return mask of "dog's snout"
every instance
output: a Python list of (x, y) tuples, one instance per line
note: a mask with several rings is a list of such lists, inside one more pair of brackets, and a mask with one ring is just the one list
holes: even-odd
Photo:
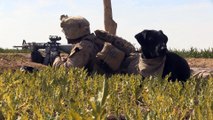
[(160, 48), (162, 50), (167, 50), (167, 46), (164, 44), (162, 44)]
[(167, 47), (166, 46), (162, 46), (161, 49), (162, 50), (167, 50)]
[(167, 51), (167, 47), (166, 44), (162, 44), (160, 47), (160, 48), (159, 52), (160, 56), (164, 56)]

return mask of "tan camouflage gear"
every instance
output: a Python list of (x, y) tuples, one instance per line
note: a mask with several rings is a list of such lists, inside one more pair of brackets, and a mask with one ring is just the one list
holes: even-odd
[(87, 66), (90, 61), (94, 60), (96, 55), (98, 51), (100, 51), (95, 43), (90, 39), (88, 39), (93, 37), (87, 36), (89, 37), (84, 37), (79, 43), (75, 44), (74, 45), (74, 46), (71, 51), (69, 56), (65, 59), (64, 60), (61, 58), (60, 57), (56, 58), (53, 64), (54, 68), (55, 67), (63, 66), (67, 68), (72, 67), (77, 67), (81, 68)]
[(141, 53), (131, 53), (127, 59), (126, 60), (128, 64), (128, 66), (129, 67), (125, 68), (125, 72), (131, 74), (139, 74), (145, 77), (156, 76), (162, 76), (163, 71), (165, 63), (166, 57), (161, 57), (153, 59), (144, 59), (141, 57)]
[(95, 33), (97, 37), (105, 41), (105, 42), (109, 42), (110, 43), (117, 48), (124, 52), (125, 52), (126, 55), (130, 55), (128, 54), (133, 53), (136, 51), (135, 48), (131, 43), (124, 39), (115, 35), (109, 34), (108, 32), (101, 30), (96, 30)]
[(74, 17), (69, 17), (65, 15), (62, 15), (61, 18), (61, 26), (65, 35), (67, 39), (77, 39), (87, 35), (90, 34), (90, 26), (89, 28), (90, 25), (86, 18), (80, 16)]
[[(134, 46), (122, 38), (112, 35), (107, 32), (99, 30), (96, 31), (96, 37), (94, 34), (90, 34), (89, 22), (84, 18), (82, 17), (69, 17), (65, 15), (61, 15), (61, 26), (66, 37), (68, 41), (68, 43), (72, 43), (74, 46), (71, 51), (68, 57), (66, 58), (57, 57), (54, 62), (53, 65), (55, 67), (63, 66), (67, 68), (72, 67), (79, 67), (92, 68), (93, 71), (103, 73), (102, 71), (106, 72), (109, 67), (109, 71), (116, 72), (121, 68), (121, 65), (126, 56), (128, 56), (131, 52), (135, 52), (135, 50)], [(103, 70), (106, 68), (107, 70)]]
[(115, 47), (109, 43), (106, 42), (104, 45), (103, 49), (101, 50), (103, 51), (98, 52), (98, 55), (97, 53), (96, 58), (99, 60), (103, 60), (113, 71), (117, 71), (120, 67), (121, 63), (123, 60), (125, 56), (125, 53)]
[(126, 58), (122, 64), (124, 64), (122, 66), (122, 70), (120, 70), (124, 73), (133, 74), (140, 74), (139, 66), (139, 62), (140, 58), (141, 57), (139, 53), (130, 53), (129, 57)]
[(144, 59), (141, 57), (140, 56), (139, 65), (139, 69), (142, 76), (147, 77), (154, 76), (161, 77), (163, 73), (165, 63), (166, 59), (166, 57), (160, 57), (152, 59)]

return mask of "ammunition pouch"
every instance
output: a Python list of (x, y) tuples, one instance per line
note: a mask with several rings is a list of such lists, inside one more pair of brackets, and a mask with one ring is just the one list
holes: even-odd
[(136, 51), (135, 48), (131, 43), (124, 39), (115, 35), (113, 35), (105, 31), (101, 30), (96, 30), (95, 33), (98, 38), (106, 42), (109, 42), (110, 43), (117, 48), (122, 51), (128, 56), (129, 54), (134, 52)]
[(105, 62), (113, 71), (117, 71), (119, 69), (122, 62), (125, 56), (125, 53), (122, 51), (113, 46), (112, 44), (105, 42), (103, 49), (99, 52), (97, 53), (96, 58), (99, 60), (101, 60)]

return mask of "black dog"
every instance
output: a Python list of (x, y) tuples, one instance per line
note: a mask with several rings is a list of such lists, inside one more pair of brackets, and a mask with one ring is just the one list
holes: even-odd
[(168, 40), (167, 36), (160, 30), (161, 31), (151, 30), (145, 30), (135, 35), (135, 37), (141, 46), (142, 58), (145, 59), (149, 60), (150, 59), (154, 59), (160, 57), (165, 57), (164, 68), (163, 67), (162, 78), (163, 78), (167, 75), (171, 74), (169, 80), (175, 81), (176, 80), (184, 82), (190, 77), (190, 68), (186, 60), (174, 53), (167, 50), (167, 48), (166, 44)]

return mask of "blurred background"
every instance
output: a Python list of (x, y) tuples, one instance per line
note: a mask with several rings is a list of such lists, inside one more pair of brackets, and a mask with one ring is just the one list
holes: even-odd
[[(169, 37), (168, 47), (172, 49), (189, 49), (192, 47), (200, 49), (207, 49), (213, 47), (213, 0), (180, 0), (176, 1), (166, 0), (112, 0), (113, 18), (118, 25), (117, 31), (117, 35), (127, 40), (133, 44), (138, 48), (139, 45), (134, 37), (135, 34), (145, 29), (152, 29), (161, 30)], [(103, 9), (103, 0), (0, 0), (0, 48), (11, 48), (15, 45), (21, 45), (24, 38), (28, 42), (47, 42), (50, 35), (58, 35), (62, 37), (61, 43), (66, 45), (66, 40), (63, 33), (61, 32), (60, 23), (60, 14), (66, 14), (70, 16), (74, 16), (78, 15), (83, 16), (89, 20), (92, 32), (97, 29), (101, 29), (104, 30)]]

